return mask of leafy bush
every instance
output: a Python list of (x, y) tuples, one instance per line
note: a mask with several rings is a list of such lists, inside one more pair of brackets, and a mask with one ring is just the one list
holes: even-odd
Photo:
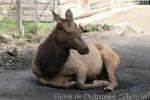
[(84, 25), (80, 24), (80, 28), (84, 31), (82, 32), (93, 32), (98, 31), (96, 32), (101, 31), (109, 31), (114, 28), (113, 27), (112, 25), (104, 24), (90, 24)]

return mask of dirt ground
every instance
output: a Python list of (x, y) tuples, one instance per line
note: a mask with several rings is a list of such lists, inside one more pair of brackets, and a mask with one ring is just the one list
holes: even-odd
[(95, 21), (95, 22), (107, 24), (111, 24), (114, 25), (120, 23), (128, 22), (133, 26), (138, 27), (142, 30), (143, 30), (145, 34), (150, 34), (150, 22), (149, 17), (150, 19), (150, 15), (149, 11), (150, 13), (150, 7), (148, 6), (147, 6), (140, 8), (136, 8), (125, 11), (123, 11), (119, 13), (114, 15), (107, 18), (103, 18), (105, 19)]
[[(38, 44), (28, 44), (24, 53), (18, 57), (12, 57), (6, 54), (2, 49), (4, 48), (3, 44), (0, 44), (0, 58), (0, 62), (2, 62), (0, 65), (0, 100), (150, 100), (150, 60), (149, 62), (150, 56), (150, 35), (146, 34), (138, 37), (135, 33), (134, 36), (127, 36), (109, 35), (113, 33), (109, 30), (107, 34), (98, 32), (85, 34), (84, 37), (87, 38), (94, 39), (100, 42), (102, 41), (110, 45), (119, 55), (121, 59), (121, 63), (117, 71), (117, 75), (119, 86), (114, 92), (108, 93), (102, 91), (102, 89), (79, 90), (73, 89), (67, 90), (50, 87), (39, 86), (36, 82), (36, 77), (32, 74), (31, 69), (31, 61), (36, 51)], [(137, 14), (140, 10), (136, 11), (132, 11), (119, 13), (119, 15), (115, 15), (105, 20), (99, 21), (105, 23), (114, 23), (123, 22), (127, 21), (139, 26), (147, 33), (150, 32), (150, 29), (147, 27), (150, 26), (149, 20), (150, 16), (148, 12), (144, 10), (145, 13), (141, 14)], [(140, 19), (134, 17), (136, 16), (140, 16)], [(127, 15), (128, 20), (124, 20)], [(143, 19), (141, 19), (142, 17), (143, 15)], [(8, 62), (8, 64), (5, 63)]]
[[(119, 80), (119, 86), (114, 92), (110, 93), (106, 93), (102, 91), (102, 89), (79, 90), (74, 89), (70, 90), (66, 90), (49, 87), (46, 87), (37, 85), (36, 81), (36, 77), (32, 74), (31, 69), (31, 60), (35, 51), (32, 48), (29, 54), (28, 52), (25, 57), (19, 58), (21, 59), (15, 62), (20, 64), (19, 65), (21, 66), (15, 69), (5, 71), (0, 74), (0, 100), (93, 100), (99, 100), (98, 97), (102, 100), (149, 100), (150, 96), (150, 72), (149, 74), (150, 66), (150, 61), (149, 63), (150, 55), (150, 50), (149, 52), (150, 47), (149, 43), (150, 39), (149, 37), (133, 37), (111, 36), (104, 36), (90, 35), (89, 33), (87, 38), (93, 38), (98, 41), (102, 41), (102, 40), (111, 45), (114, 50), (120, 55), (121, 59), (121, 63), (117, 72), (118, 82)], [(77, 99), (76, 95), (79, 95), (79, 99)]]

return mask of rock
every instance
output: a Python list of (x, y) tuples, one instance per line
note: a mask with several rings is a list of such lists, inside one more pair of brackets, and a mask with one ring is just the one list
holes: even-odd
[(140, 29), (139, 27), (131, 26), (131, 24), (127, 22), (122, 22), (124, 23), (118, 23), (114, 25), (114, 30), (116, 35), (126, 35), (124, 34), (131, 35), (136, 33), (139, 34), (145, 33), (141, 30)]
[(2, 66), (0, 68), (0, 72), (1, 74), (4, 70)]
[(0, 42), (2, 42), (6, 43), (10, 40), (12, 40), (12, 36), (11, 36), (4, 34), (1, 33), (0, 36)]
[(139, 34), (142, 33), (140, 34), (144, 33), (142, 30), (141, 31), (139, 27), (130, 27), (132, 30)]
[[(100, 24), (94, 24), (90, 23), (92, 24), (79, 24), (79, 26), (83, 32), (89, 32), (100, 31), (102, 28)], [(100, 26), (100, 27), (99, 28), (99, 26)]]
[(124, 28), (115, 27), (113, 30), (114, 30), (115, 35), (120, 35), (121, 36), (125, 35), (126, 31), (125, 32)]
[(25, 35), (26, 41), (29, 42), (35, 43), (39, 43), (41, 40), (40, 36), (32, 34), (33, 33), (29, 33)]
[(11, 67), (9, 65), (4, 68), (10, 69), (9, 68)]
[(79, 25), (80, 29), (84, 32), (89, 32), (91, 27), (91, 24), (86, 24), (80, 23)]
[(18, 48), (16, 47), (13, 48), (13, 49), (7, 52), (6, 53), (11, 56), (17, 57), (19, 54)]
[(0, 68), (3, 64), (3, 63), (0, 57)]

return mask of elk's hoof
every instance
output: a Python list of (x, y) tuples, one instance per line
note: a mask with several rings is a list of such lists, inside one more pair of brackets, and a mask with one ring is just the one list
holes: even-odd
[(113, 90), (113, 88), (109, 86), (107, 86), (104, 88), (104, 92), (112, 92)]

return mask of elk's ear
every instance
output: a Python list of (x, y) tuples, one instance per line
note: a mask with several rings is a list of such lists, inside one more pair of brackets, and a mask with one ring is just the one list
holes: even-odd
[(61, 23), (61, 17), (57, 14), (51, 9), (51, 11), (53, 15), (54, 19), (57, 23)]
[(71, 10), (69, 9), (68, 9), (65, 14), (66, 19), (68, 19), (73, 20), (73, 14)]

